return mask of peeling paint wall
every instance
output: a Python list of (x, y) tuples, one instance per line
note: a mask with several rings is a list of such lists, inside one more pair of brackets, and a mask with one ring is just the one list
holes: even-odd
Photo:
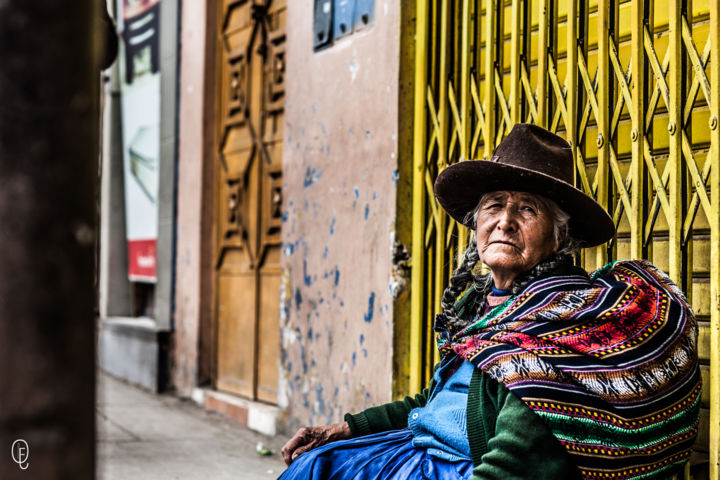
[(282, 293), (280, 406), (285, 408), (284, 430), (290, 431), (303, 425), (315, 425), (339, 421), (344, 413), (392, 400), (393, 290), (398, 286), (393, 278), (392, 261), (397, 180), (399, 46), (400, 42), (399, 2), (377, 1), (373, 25), (340, 40), (327, 50), (312, 52), (313, 18), (312, 1), (300, 2), (288, 2), (285, 128), (283, 159), (283, 289)]

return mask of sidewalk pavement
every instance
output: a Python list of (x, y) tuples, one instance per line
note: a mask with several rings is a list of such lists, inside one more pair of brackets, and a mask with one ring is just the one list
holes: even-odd
[[(240, 424), (217, 413), (202, 409), (192, 402), (168, 395), (155, 395), (123, 382), (104, 373), (98, 373), (97, 410), (97, 468), (99, 480), (189, 479), (216, 480), (228, 479), (275, 480), (285, 467), (279, 452), (286, 439), (280, 436), (271, 438), (252, 431)], [(255, 449), (260, 441), (265, 448), (276, 452), (271, 456), (260, 456)]]

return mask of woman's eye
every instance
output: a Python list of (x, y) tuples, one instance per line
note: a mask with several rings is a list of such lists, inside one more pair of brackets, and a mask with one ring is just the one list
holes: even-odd
[(534, 208), (534, 207), (527, 205), (525, 206), (523, 206), (522, 209), (524, 211), (526, 211), (530, 213), (534, 213), (536, 212)]

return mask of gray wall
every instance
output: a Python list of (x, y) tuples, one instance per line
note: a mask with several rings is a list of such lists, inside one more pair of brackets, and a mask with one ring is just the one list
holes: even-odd
[(158, 328), (170, 330), (172, 325), (172, 315), (175, 243), (175, 203), (177, 148), (177, 112), (178, 58), (179, 0), (161, 0), (160, 36), (160, 72), (161, 76), (160, 127), (160, 169), (159, 174), (157, 260), (158, 276), (155, 293), (155, 318)]

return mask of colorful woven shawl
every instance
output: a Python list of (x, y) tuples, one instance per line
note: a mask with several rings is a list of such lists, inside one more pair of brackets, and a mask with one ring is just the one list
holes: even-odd
[(569, 274), (553, 275), (540, 279), (460, 332), (453, 334), (444, 328), (443, 314), (437, 318), (438, 346), (442, 356), (455, 352), (507, 387), (544, 420), (575, 461), (585, 479), (627, 479), (664, 478), (687, 460), (697, 434), (701, 387), (697, 358), (697, 324), (683, 293), (660, 271), (645, 261), (624, 261), (612, 263), (588, 277), (579, 269)]

